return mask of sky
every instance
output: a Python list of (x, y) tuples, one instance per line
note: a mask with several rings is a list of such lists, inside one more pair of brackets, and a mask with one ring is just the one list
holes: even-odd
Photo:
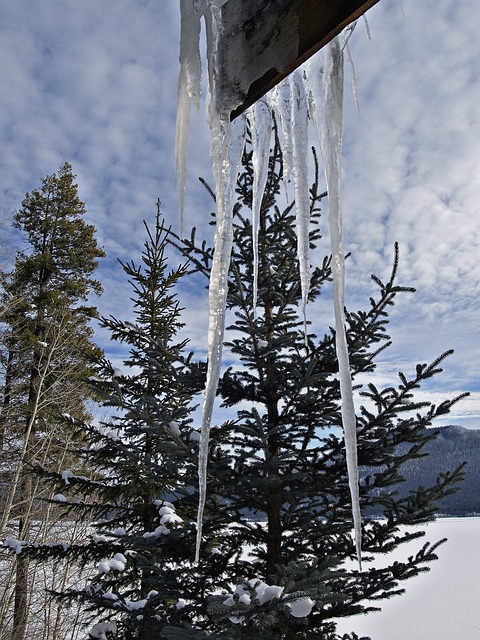
[[(360, 21), (350, 41), (359, 102), (357, 110), (348, 72), (346, 76), (343, 178), (345, 249), (353, 254), (347, 264), (346, 305), (359, 309), (376, 290), (369, 276), (389, 277), (395, 240), (400, 244), (399, 284), (416, 287), (417, 294), (404, 296), (392, 313), (390, 329), (394, 344), (383, 356), (374, 379), (379, 385), (396, 383), (397, 371), (412, 372), (417, 362), (428, 362), (449, 348), (455, 349), (441, 376), (436, 376), (422, 394), (436, 402), (464, 391), (472, 392), (444, 422), (480, 428), (480, 316), (479, 283), (480, 203), (480, 39), (480, 5), (477, 0), (382, 0), (367, 13), (368, 27)], [(23, 196), (68, 160), (77, 176), (80, 198), (87, 203), (87, 221), (96, 225), (98, 242), (108, 252), (97, 273), (106, 291), (97, 303), (101, 315), (118, 315), (129, 306), (125, 277), (116, 259), (138, 259), (144, 239), (142, 220), (153, 221), (158, 197), (167, 223), (178, 229), (177, 193), (175, 189), (174, 146), (179, 40), (179, 12), (177, 0), (25, 0), (3, 1), (0, 21), (0, 211), (8, 218), (21, 204)], [(202, 107), (191, 123), (184, 229), (197, 225), (199, 236), (211, 239), (211, 228), (207, 223), (213, 205), (198, 181), (198, 175), (210, 181), (209, 132)], [(206, 353), (207, 304), (205, 291), (186, 287), (182, 300), (192, 350)], [(123, 355), (100, 332), (99, 338), (113, 360)], [(313, 318), (320, 328), (330, 323), (328, 304), (323, 306), (325, 316)]]

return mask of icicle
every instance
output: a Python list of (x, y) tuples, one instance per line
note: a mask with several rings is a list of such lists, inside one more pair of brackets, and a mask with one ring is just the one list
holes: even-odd
[(350, 73), (353, 94), (355, 103), (358, 111), (360, 112), (360, 106), (358, 96), (358, 92), (356, 78), (355, 68), (353, 60), (348, 42), (347, 42), (345, 46), (345, 52), (348, 66)]
[(290, 85), (288, 80), (284, 80), (267, 94), (271, 106), (275, 113), (282, 134), (281, 139), (285, 185), (287, 187), (288, 180), (292, 177), (293, 171), (293, 151), (290, 133), (292, 128), (291, 115), (291, 94)]
[(306, 311), (311, 278), (310, 263), (310, 244), (309, 240), (310, 210), (308, 181), (306, 169), (308, 162), (308, 136), (307, 132), (308, 120), (308, 102), (302, 70), (297, 69), (285, 80), (276, 87), (268, 94), (268, 98), (277, 118), (282, 134), (282, 149), (284, 160), (284, 170), (286, 177), (293, 177), (296, 213), (297, 249), (299, 264), (302, 295), (302, 310), (303, 314), (305, 339), (307, 334)]
[[(371, 40), (371, 34), (369, 25), (368, 20), (365, 14), (363, 14), (363, 18), (367, 34), (368, 39)], [(405, 17), (403, 10), (403, 6), (401, 2), (403, 18), (404, 17)]]
[(265, 101), (260, 101), (249, 109), (246, 115), (251, 134), (252, 146), (252, 161), (254, 173), (252, 203), (252, 233), (253, 255), (253, 303), (254, 315), (256, 318), (256, 312), (258, 288), (258, 267), (259, 263), (258, 248), (258, 240), (261, 204), (267, 180), (272, 122), (272, 110)]
[(291, 90), (291, 135), (293, 155), (293, 170), (296, 216), (297, 252), (299, 264), (302, 299), (302, 306), (305, 340), (307, 340), (306, 308), (308, 300), (311, 279), (310, 262), (310, 242), (309, 238), (310, 212), (308, 176), (306, 168), (308, 161), (308, 137), (307, 133), (308, 117), (308, 101), (301, 70), (296, 69), (289, 77)]
[(327, 186), (329, 207), (329, 224), (332, 252), (332, 268), (334, 283), (334, 306), (336, 337), (336, 349), (339, 366), (340, 387), (342, 403), (341, 409), (344, 432), (348, 476), (351, 495), (357, 557), (361, 570), (361, 515), (359, 499), (359, 486), (357, 452), (356, 419), (345, 327), (344, 304), (344, 270), (345, 258), (343, 250), (341, 198), (341, 171), (343, 108), (343, 53), (338, 37), (326, 45), (323, 72), (310, 63), (309, 70), (309, 84), (312, 100), (312, 109), (322, 152)]
[(195, 561), (198, 563), (201, 543), (203, 514), (206, 499), (207, 481), (208, 449), (211, 420), (220, 372), (223, 344), (227, 295), (228, 291), (228, 275), (233, 237), (232, 211), (233, 207), (232, 199), (244, 144), (245, 130), (245, 118), (239, 117), (231, 125), (229, 120), (214, 116), (211, 122), (212, 130), (211, 156), (216, 186), (216, 199), (217, 207), (214, 252), (209, 289), (208, 367), (203, 407), (198, 463), (199, 475), (199, 504), (197, 518), (197, 535)]
[[(360, 111), (356, 78), (355, 68), (349, 45), (349, 40), (355, 29), (358, 21), (355, 21), (347, 27), (341, 35), (342, 41), (341, 49), (345, 52), (347, 63), (349, 69), (353, 96), (358, 111)], [(365, 15), (364, 18), (366, 22)]]
[(228, 291), (228, 276), (233, 238), (233, 195), (245, 139), (245, 117), (240, 117), (230, 124), (230, 113), (223, 114), (218, 112), (215, 100), (215, 66), (216, 44), (215, 39), (221, 27), (217, 22), (219, 18), (218, 8), (214, 1), (209, 3), (205, 16), (207, 31), (207, 52), (209, 77), (207, 101), (207, 115), (211, 131), (211, 140), (210, 153), (216, 189), (216, 230), (214, 242), (214, 253), (210, 278), (209, 299), (208, 356), (206, 384), (202, 412), (202, 420), (198, 459), (199, 493), (199, 501), (197, 517), (197, 534), (195, 556), (195, 563), (199, 561), (202, 533), (203, 516), (206, 499), (207, 483), (208, 449), (211, 420), (220, 372), (223, 344), (227, 295)]
[(201, 62), (199, 46), (201, 10), (197, 0), (180, 0), (181, 24), (180, 47), (180, 69), (177, 94), (177, 108), (175, 150), (176, 179), (178, 191), (180, 236), (182, 234), (184, 203), (184, 194), (186, 182), (187, 156), (187, 149), (189, 122), (190, 106), (192, 102), (196, 111), (198, 111), (201, 92)]

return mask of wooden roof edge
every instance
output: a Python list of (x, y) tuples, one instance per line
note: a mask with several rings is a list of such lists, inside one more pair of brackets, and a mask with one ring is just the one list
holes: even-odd
[(293, 61), (279, 72), (275, 69), (272, 69), (263, 76), (252, 83), (242, 104), (232, 111), (230, 116), (231, 122), (261, 98), (265, 94), (289, 75), (340, 33), (349, 25), (366, 13), (366, 11), (379, 2), (379, 0), (365, 0), (359, 7), (332, 29), (321, 39), (302, 53)]

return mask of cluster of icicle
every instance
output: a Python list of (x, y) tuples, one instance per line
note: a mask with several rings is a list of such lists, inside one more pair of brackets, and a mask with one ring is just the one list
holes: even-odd
[(266, 184), (273, 114), (280, 128), (286, 178), (293, 180), (296, 212), (296, 229), (304, 319), (311, 277), (309, 250), (309, 188), (305, 168), (308, 164), (308, 144), (307, 127), (309, 118), (314, 122), (319, 140), (327, 186), (334, 289), (334, 310), (345, 445), (358, 561), (361, 553), (361, 517), (359, 501), (355, 412), (344, 319), (344, 255), (342, 243), (341, 180), (344, 52), (350, 31), (336, 38), (255, 104), (243, 115), (230, 122), (230, 112), (219, 113), (216, 107), (216, 41), (222, 29), (220, 9), (225, 0), (180, 0), (181, 16), (180, 69), (177, 110), (176, 159), (181, 227), (183, 216), (183, 195), (186, 177), (186, 152), (190, 106), (198, 108), (200, 96), (201, 62), (199, 43), (202, 16), (206, 25), (208, 78), (207, 89), (207, 117), (211, 131), (211, 159), (216, 189), (216, 230), (209, 291), (208, 365), (199, 450), (199, 501), (197, 529), (196, 562), (199, 558), (202, 533), (202, 524), (207, 488), (208, 443), (212, 414), (221, 366), (229, 267), (233, 236), (232, 214), (234, 190), (241, 160), (247, 123), (251, 131), (254, 172), (252, 216), (254, 255), (254, 272), (257, 274), (259, 214), (263, 191)]

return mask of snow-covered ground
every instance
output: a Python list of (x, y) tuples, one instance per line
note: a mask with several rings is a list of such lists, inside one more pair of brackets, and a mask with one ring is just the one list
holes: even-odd
[(369, 636), (373, 640), (480, 640), (480, 518), (465, 518), (440, 519), (428, 526), (426, 537), (397, 553), (398, 560), (406, 557), (425, 540), (434, 541), (445, 538), (449, 540), (438, 549), (439, 560), (431, 564), (431, 570), (405, 583), (406, 593), (402, 596), (385, 601), (380, 612), (341, 621), (338, 627), (339, 632), (355, 631), (359, 636)]

